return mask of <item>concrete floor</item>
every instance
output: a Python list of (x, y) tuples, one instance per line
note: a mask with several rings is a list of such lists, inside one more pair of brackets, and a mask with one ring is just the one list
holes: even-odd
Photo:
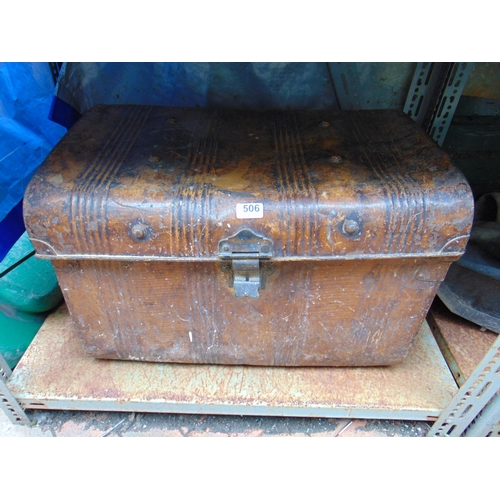
[(422, 437), (426, 435), (431, 426), (431, 422), (376, 420), (277, 417), (229, 416), (170, 414), (65, 411), (30, 410), (26, 412), (32, 422), (31, 426), (13, 425), (4, 413), (0, 409), (0, 437)]

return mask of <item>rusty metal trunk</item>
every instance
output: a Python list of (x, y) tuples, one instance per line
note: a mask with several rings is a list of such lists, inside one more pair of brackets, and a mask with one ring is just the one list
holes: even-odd
[(471, 192), (465, 180), (446, 155), (404, 114), (392, 111), (326, 112), (269, 112), (130, 106), (99, 106), (86, 114), (59, 144), (33, 177), (25, 198), (26, 225), (39, 257), (53, 260), (70, 312), (88, 354), (95, 357), (169, 362), (295, 366), (358, 366), (394, 364), (405, 357), (450, 263), (462, 254), (469, 235), (473, 208)]

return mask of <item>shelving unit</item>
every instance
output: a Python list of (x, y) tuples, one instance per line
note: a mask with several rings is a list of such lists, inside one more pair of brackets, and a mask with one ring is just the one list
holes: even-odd
[[(500, 435), (500, 338), (456, 317), (448, 317), (445, 312), (433, 309), (421, 329), (417, 342), (406, 361), (398, 366), (387, 368), (298, 368), (290, 369), (245, 367), (177, 365), (95, 360), (84, 356), (65, 308), (49, 317), (18, 366), (12, 373), (0, 357), (0, 406), (14, 423), (29, 423), (24, 408), (224, 414), (425, 420), (435, 422), (429, 436), (455, 436)], [(431, 67), (428, 62), (417, 65), (404, 108), (442, 145), (470, 68), (466, 63), (454, 63), (456, 67)], [(329, 67), (341, 109), (360, 109), (357, 91), (360, 84), (349, 62)], [(448, 87), (456, 90), (453, 106), (446, 92)], [(422, 104), (418, 109), (411, 106), (420, 99)], [(419, 79), (426, 81), (426, 86), (418, 85)], [(442, 110), (443, 117), (432, 110)]]
[[(14, 423), (29, 423), (23, 409), (115, 411), (317, 417), (413, 420), (437, 421), (431, 431), (431, 435), (460, 435), (490, 401), (488, 413), (482, 419), (481, 435), (496, 433), (497, 392), (500, 387), (500, 340), (494, 341), (485, 358), (490, 371), (488, 380), (483, 380), (484, 363), (475, 369), (460, 391), (427, 323), (423, 324), (416, 343), (407, 359), (402, 364), (392, 367), (370, 368), (269, 368), (236, 366), (180, 365), (101, 360), (85, 357), (66, 309), (62, 308), (49, 317), (16, 369), (3, 381), (2, 406)], [(449, 410), (457, 406), (466, 408), (472, 400), (475, 406), (468, 418), (455, 416)], [(449, 328), (444, 330), (452, 353), (461, 350), (460, 342)], [(429, 319), (434, 329), (443, 322), (431, 314)], [(469, 386), (475, 388), (474, 394), (466, 395)], [(494, 334), (486, 334), (486, 343), (493, 339)]]
[(500, 431), (500, 344), (500, 335), (487, 331), (451, 313), (437, 299), (429, 315), (428, 320), (443, 354), (460, 388), (454, 398), (444, 410), (429, 432), (429, 436), (500, 436)]
[(8, 380), (7, 387), (22, 408), (121, 411), (160, 412), (317, 417), (426, 420), (435, 420), (450, 401), (456, 391), (456, 385), (450, 372), (427, 325), (423, 324), (417, 342), (407, 359), (401, 364), (393, 367), (377, 368), (279, 368), (238, 366), (194, 365), (98, 360), (84, 355), (67, 311), (63, 308), (49, 317), (25, 355)]
[(392, 367), (368, 368), (269, 368), (236, 366), (180, 365), (101, 360), (85, 357), (67, 311), (64, 306), (49, 317), (13, 373), (4, 364), (0, 373), (0, 406), (14, 423), (29, 424), (24, 409), (116, 411), (318, 417), (436, 421), (428, 435), (499, 435), (500, 337), (435, 307), (424, 324), (421, 329), (416, 344), (403, 364)]

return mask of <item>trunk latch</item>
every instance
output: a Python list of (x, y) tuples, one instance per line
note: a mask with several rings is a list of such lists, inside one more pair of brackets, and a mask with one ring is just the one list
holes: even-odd
[(246, 297), (259, 298), (258, 290), (264, 288), (265, 284), (265, 274), (261, 259), (270, 259), (273, 254), (273, 245), (270, 239), (258, 235), (248, 229), (243, 229), (232, 236), (219, 242), (219, 255), (222, 259), (231, 261), (232, 278), (230, 282), (234, 288), (236, 297)]

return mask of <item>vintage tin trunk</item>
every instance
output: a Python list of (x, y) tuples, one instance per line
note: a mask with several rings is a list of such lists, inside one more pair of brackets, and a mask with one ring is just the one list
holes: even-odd
[(288, 366), (346, 366), (387, 365), (400, 361), (408, 351), (450, 263), (463, 253), (471, 226), (473, 203), (468, 183), (443, 152), (405, 115), (397, 111), (289, 112), (215, 110), (137, 106), (100, 106), (87, 113), (64, 137), (33, 177), (25, 197), (25, 222), (39, 257), (53, 261), (65, 298), (87, 353), (94, 357), (165, 362), (237, 364)]

